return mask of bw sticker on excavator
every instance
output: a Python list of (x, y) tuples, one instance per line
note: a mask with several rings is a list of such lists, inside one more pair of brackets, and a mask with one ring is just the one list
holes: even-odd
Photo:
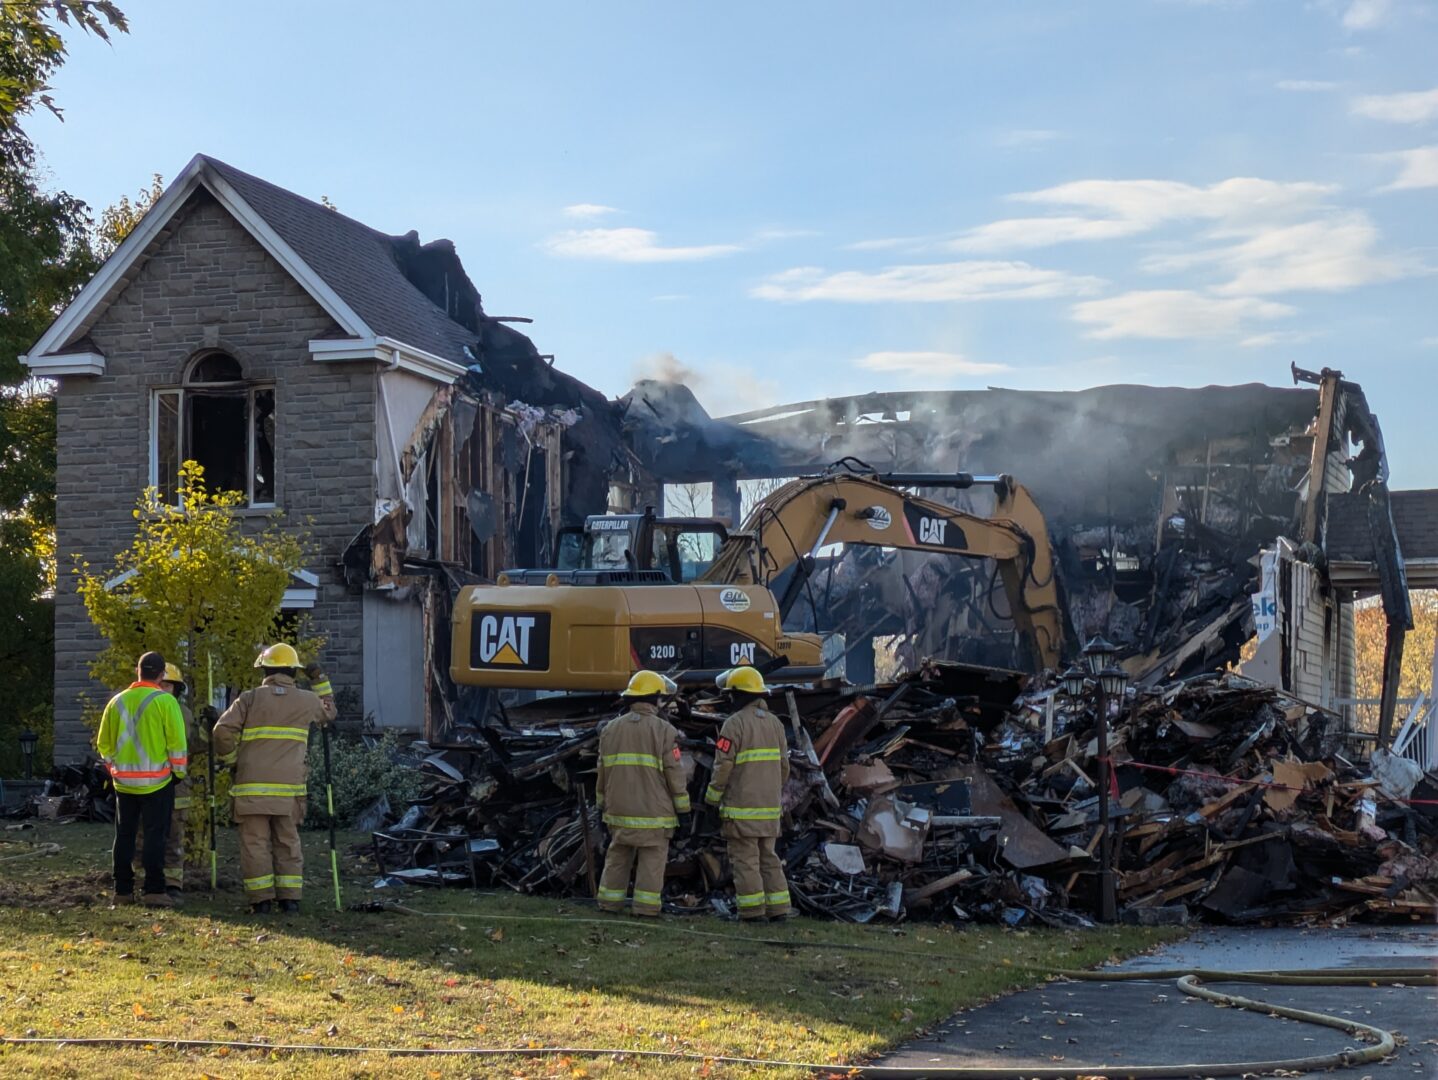
[(529, 612), (475, 612), (472, 618), (470, 645), (470, 666), (475, 669), (544, 670), (549, 669), (550, 635), (550, 613), (541, 611)]

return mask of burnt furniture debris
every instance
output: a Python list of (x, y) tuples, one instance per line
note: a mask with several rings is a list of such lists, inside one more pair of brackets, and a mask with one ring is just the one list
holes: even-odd
[[(1088, 924), (1096, 911), (1100, 831), (1097, 717), (1092, 700), (1070, 698), (1055, 679), (933, 661), (894, 685), (797, 687), (770, 702), (789, 725), (792, 776), (783, 796), (786, 830), (780, 847), (795, 904), (810, 915), (862, 922), (911, 918), (1067, 926)], [(1113, 872), (1122, 917), (1136, 921), (1321, 922), (1438, 917), (1438, 801), (1432, 780), (1354, 760), (1341, 716), (1239, 675), (1217, 673), (1134, 688), (1110, 702)], [(421, 747), (427, 790), (396, 828), (375, 833), (380, 885), (476, 883), (547, 895), (593, 895), (589, 873), (602, 851), (602, 825), (591, 801), (597, 729), (615, 711), (608, 695), (544, 699), (508, 710), (505, 723), (485, 727), (471, 742)], [(679, 912), (723, 911), (730, 876), (721, 841), (695, 821), (672, 844), (665, 903)], [(676, 710), (692, 797), (703, 792), (722, 715), (717, 699), (690, 690)]]

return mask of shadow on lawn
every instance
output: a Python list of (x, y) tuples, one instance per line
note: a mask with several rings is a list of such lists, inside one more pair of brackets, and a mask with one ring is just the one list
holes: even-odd
[[(334, 910), (326, 833), (306, 831), (306, 898), (299, 916), (250, 916), (239, 889), (233, 836), (221, 835), (221, 891), (210, 897), (206, 874), (197, 876), (181, 912), (153, 913), (141, 908), (108, 909), (110, 827), (71, 825), (38, 829), (38, 838), (66, 845), (62, 857), (23, 861), (24, 869), (6, 882), (0, 901), (30, 910), (11, 916), (16, 931), (25, 934), (33, 911), (46, 921), (33, 923), (36, 933), (74, 932), (55, 923), (50, 913), (66, 907), (65, 922), (72, 925), (92, 909), (105, 926), (141, 928), (157, 920), (215, 920), (241, 941), (264, 934), (311, 940), (353, 955), (372, 968), (375, 961), (412, 962), (430, 969), (425, 976), (451, 975), (462, 980), (515, 980), (581, 997), (593, 990), (657, 1008), (752, 1007), (794, 1023), (835, 1022), (866, 1030), (906, 1007), (895, 1003), (896, 975), (925, 994), (952, 1001), (943, 986), (956, 978), (953, 967), (925, 973), (922, 960), (825, 949), (823, 943), (864, 938), (877, 945), (875, 932), (808, 922), (741, 927), (712, 918), (664, 918), (666, 923), (696, 930), (794, 941), (794, 948), (706, 939), (674, 932), (631, 917), (602, 915), (582, 899), (561, 901), (451, 889), (373, 889), (373, 876), (347, 854), (364, 838), (353, 834), (342, 839), (345, 905), (391, 900), (444, 917)], [(964, 949), (964, 938), (935, 929), (950, 956)], [(1023, 981), (1018, 971), (990, 973), (997, 989)], [(921, 933), (912, 932), (895, 946), (919, 951)], [(564, 1009), (567, 997), (550, 1003)]]

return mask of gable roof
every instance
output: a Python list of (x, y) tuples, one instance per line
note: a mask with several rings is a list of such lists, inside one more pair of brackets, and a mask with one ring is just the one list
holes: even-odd
[[(146, 249), (167, 227), (194, 191), (204, 187), (336, 321), (345, 337), (311, 344), (312, 354), (330, 359), (393, 359), (405, 367), (442, 382), (452, 382), (477, 360), (478, 335), (446, 314), (406, 276), (399, 261), (409, 247), (418, 248), (417, 237), (391, 237), (318, 204), (205, 155), (196, 155), (75, 299), (65, 308), (22, 361), (37, 376), (102, 375), (106, 360), (85, 337), (87, 328), (144, 265)], [(478, 298), (466, 278), (464, 282), (478, 309)]]
[(445, 314), (406, 277), (396, 259), (396, 245), (403, 239), (389, 236), (333, 210), (209, 156), (200, 154), (197, 159), (205, 163), (225, 182), (361, 317), (374, 336), (390, 338), (465, 366), (471, 363), (477, 336)]
[[(1390, 513), (1404, 560), (1438, 560), (1438, 489), (1394, 490), (1389, 495)], [(1361, 492), (1330, 493), (1327, 498), (1325, 549), (1329, 559), (1335, 561), (1372, 562), (1377, 558), (1368, 518), (1369, 499)]]

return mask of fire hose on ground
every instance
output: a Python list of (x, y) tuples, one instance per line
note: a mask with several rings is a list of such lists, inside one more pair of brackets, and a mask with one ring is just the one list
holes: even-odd
[[(1201, 968), (1109, 971), (1056, 970), (1015, 964), (1014, 970), (1031, 970), (1074, 981), (1117, 982), (1175, 979), (1181, 992), (1223, 1006), (1339, 1030), (1368, 1041), (1368, 1045), (1305, 1057), (1256, 1061), (1191, 1063), (1159, 1065), (1029, 1065), (1008, 1067), (851, 1065), (677, 1051), (600, 1047), (419, 1047), (336, 1045), (228, 1040), (115, 1037), (11, 1036), (0, 1038), (2, 1045), (99, 1046), (330, 1054), (334, 1055), (381, 1054), (398, 1057), (540, 1058), (554, 1056), (680, 1061), (759, 1068), (786, 1068), (889, 1080), (918, 1080), (921, 1076), (949, 1080), (1071, 1080), (1079, 1074), (1145, 1080), (1240, 1076), (1259, 1073), (1312, 1071), (1377, 1062), (1393, 1053), (1398, 1043), (1394, 1033), (1377, 1026), (1309, 1010), (1278, 1005), (1211, 988), (1203, 983), (1247, 983), (1278, 986), (1436, 986), (1438, 975), (1430, 968), (1352, 968), (1299, 971), (1226, 971)], [(703, 931), (656, 920), (645, 927), (759, 946), (871, 952), (939, 959), (934, 953), (849, 943), (821, 943)], [(578, 919), (560, 916), (486, 915), (489, 920), (614, 924), (613, 919)], [(453, 913), (422, 912), (392, 902), (367, 908), (435, 918), (473, 918)]]

